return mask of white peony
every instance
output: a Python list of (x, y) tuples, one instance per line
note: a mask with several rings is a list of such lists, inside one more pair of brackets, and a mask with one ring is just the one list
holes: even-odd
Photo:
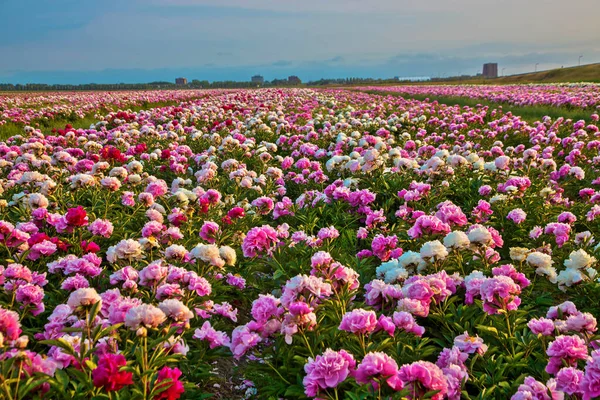
[(89, 306), (99, 302), (101, 302), (101, 298), (98, 294), (96, 290), (92, 288), (80, 288), (71, 293), (66, 304), (74, 310), (81, 306)]
[(431, 241), (427, 242), (422, 246), (420, 250), (420, 254), (423, 259), (434, 258), (437, 260), (444, 259), (448, 254), (446, 247), (438, 240), (434, 240), (436, 241)]
[(470, 231), (467, 236), (470, 242), (484, 245), (488, 245), (492, 243), (493, 239), (491, 234), (486, 228), (482, 226), (478, 226)]
[(538, 268), (545, 269), (550, 267), (553, 263), (551, 256), (537, 251), (529, 254), (526, 259), (527, 263), (532, 266)]
[(161, 311), (163, 311), (166, 316), (172, 319), (177, 322), (186, 322), (193, 318), (194, 314), (190, 311), (188, 307), (179, 300), (175, 299), (168, 299), (161, 302), (158, 306)]
[(452, 231), (446, 235), (443, 241), (444, 246), (449, 248), (453, 248), (460, 249), (468, 247), (470, 245), (470, 241), (468, 237), (464, 232), (460, 231)]
[(568, 259), (564, 261), (565, 267), (570, 268), (577, 269), (581, 269), (590, 267), (597, 261), (595, 257), (589, 255), (583, 249), (579, 249), (579, 250), (571, 252)]

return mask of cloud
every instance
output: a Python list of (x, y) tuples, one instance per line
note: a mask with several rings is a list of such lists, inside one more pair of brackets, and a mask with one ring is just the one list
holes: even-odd
[(345, 61), (344, 57), (342, 56), (336, 56), (327, 61), (334, 63), (341, 63)]
[(280, 60), (271, 64), (272, 66), (279, 67), (288, 67), (292, 65), (293, 64), (291, 61), (287, 60)]

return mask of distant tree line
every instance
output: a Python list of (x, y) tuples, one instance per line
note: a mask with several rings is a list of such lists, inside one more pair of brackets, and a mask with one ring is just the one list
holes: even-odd
[[(230, 89), (241, 88), (275, 87), (313, 86), (336, 85), (353, 85), (374, 84), (405, 83), (412, 82), (409, 80), (401, 80), (397, 78), (376, 79), (372, 78), (357, 78), (353, 77), (349, 78), (325, 79), (310, 81), (304, 84), (295, 75), (292, 80), (288, 79), (275, 79), (259, 84), (247, 81), (217, 81), (199, 80), (195, 79), (184, 85), (178, 85), (172, 82), (160, 81), (145, 83), (130, 84), (126, 83), (108, 84), (96, 84), (92, 83), (88, 84), (74, 85), (56, 84), (52, 85), (44, 84), (4, 84), (0, 83), (0, 91), (59, 91), (64, 90), (68, 91), (121, 90), (127, 90), (202, 89), (209, 89), (226, 88)], [(436, 78), (431, 78), (431, 81), (448, 81), (469, 78), (468, 76), (462, 76), (460, 77)]]
[(199, 81), (195, 79), (185, 85), (180, 85), (170, 82), (156, 82), (132, 84), (125, 83), (111, 84), (82, 84), (78, 85), (60, 84), (51, 85), (47, 84), (6, 84), (0, 83), (0, 91), (68, 91), (121, 90), (141, 90), (174, 89), (205, 89), (228, 88), (254, 88), (258, 86), (263, 87), (298, 86), (303, 83), (299, 80), (291, 82), (286, 79), (275, 79), (271, 82), (267, 81), (259, 85), (253, 82), (233, 81), (218, 81), (210, 82), (206, 80)]
[(306, 84), (310, 86), (333, 85), (350, 85), (371, 84), (394, 83), (400, 81), (396, 78), (387, 78), (383, 79), (367, 78), (339, 78), (335, 79), (322, 79), (315, 81), (311, 81)]

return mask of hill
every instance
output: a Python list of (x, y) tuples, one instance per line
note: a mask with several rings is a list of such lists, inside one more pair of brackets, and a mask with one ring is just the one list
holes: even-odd
[(558, 83), (581, 82), (596, 82), (600, 83), (600, 63), (594, 63), (581, 66), (562, 68), (522, 74), (510, 75), (493, 79), (474, 78), (472, 79), (455, 79), (439, 80), (430, 83), (459, 84), (516, 84), (539, 83)]

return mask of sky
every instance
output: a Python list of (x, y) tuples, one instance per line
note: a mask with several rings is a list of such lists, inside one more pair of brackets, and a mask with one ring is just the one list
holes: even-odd
[(600, 62), (600, 25), (597, 21), (597, 0), (251, 0), (0, 0), (0, 83), (62, 83), (67, 84), (172, 81), (178, 76), (202, 80), (232, 80), (247, 81), (253, 74), (261, 74), (268, 80), (296, 75), (304, 81), (326, 78), (367, 77), (379, 78), (424, 76), (439, 77), (479, 73), (484, 62), (497, 62), (506, 75), (532, 71), (547, 69), (577, 65), (581, 54), (583, 63)]

